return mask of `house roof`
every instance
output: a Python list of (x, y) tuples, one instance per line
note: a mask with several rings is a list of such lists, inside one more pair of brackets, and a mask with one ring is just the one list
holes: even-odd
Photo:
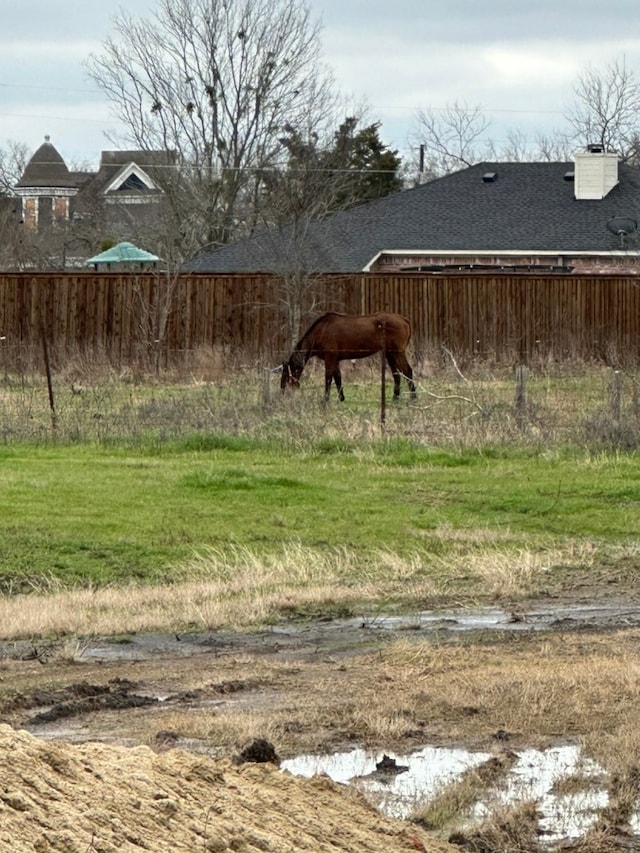
[(16, 186), (25, 188), (34, 187), (59, 188), (78, 187), (77, 177), (70, 173), (62, 157), (46, 135), (44, 142), (31, 157), (20, 180)]
[(614, 252), (620, 249), (620, 238), (606, 227), (613, 217), (640, 219), (640, 170), (619, 163), (618, 183), (604, 198), (596, 200), (576, 200), (572, 162), (546, 163), (514, 163), (484, 162), (419, 186), (384, 197), (311, 224), (303, 246), (296, 241), (291, 228), (265, 230), (215, 251), (202, 251), (187, 264), (188, 270), (206, 272), (281, 272), (295, 268), (321, 272), (353, 272), (365, 270), (381, 251), (420, 253), (439, 252), (515, 252), (547, 253)]
[(144, 250), (140, 249), (129, 242), (122, 242), (86, 261), (86, 265), (103, 264), (119, 264), (142, 263), (154, 263), (160, 260), (158, 257)]
[(82, 188), (82, 192), (90, 195), (106, 191), (121, 173), (124, 182), (130, 174), (133, 167), (141, 179), (139, 186), (127, 187), (128, 191), (161, 192), (156, 185), (159, 177), (167, 167), (175, 167), (175, 153), (171, 151), (155, 150), (150, 151), (138, 150), (121, 151), (117, 150), (105, 150), (101, 152), (100, 165), (97, 172), (79, 171), (70, 171), (61, 155), (46, 136), (45, 141), (35, 152), (28, 162), (16, 188)]
[(93, 193), (106, 192), (114, 188), (111, 186), (121, 175), (123, 184), (130, 175), (132, 168), (141, 179), (138, 186), (126, 186), (127, 191), (159, 192), (156, 183), (168, 166), (175, 167), (175, 155), (170, 151), (151, 151), (133, 150), (129, 151), (109, 150), (103, 150), (101, 154), (100, 166), (88, 189)]

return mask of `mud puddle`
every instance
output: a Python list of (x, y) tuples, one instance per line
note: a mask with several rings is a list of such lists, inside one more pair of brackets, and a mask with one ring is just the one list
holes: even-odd
[(399, 630), (414, 630), (428, 632), (466, 632), (496, 630), (503, 631), (538, 631), (563, 629), (578, 630), (615, 628), (640, 625), (640, 606), (623, 602), (609, 602), (601, 604), (564, 604), (554, 603), (540, 607), (521, 607), (511, 610), (497, 608), (457, 609), (438, 611), (426, 611), (410, 616), (380, 617), (366, 621), (367, 627), (390, 631)]
[[(468, 815), (468, 828), (490, 815), (499, 807), (535, 801), (538, 818), (538, 830), (542, 839), (549, 843), (579, 838), (597, 823), (601, 811), (609, 804), (609, 796), (603, 784), (606, 774), (594, 761), (583, 756), (579, 747), (574, 745), (559, 745), (545, 750), (525, 749), (508, 753), (504, 774), (480, 792)], [(302, 756), (282, 762), (281, 769), (306, 778), (326, 774), (334, 781), (355, 787), (386, 816), (406, 819), (417, 814), (467, 771), (474, 768), (481, 770), (497, 760), (494, 753), (428, 746), (404, 756), (357, 749), (329, 756), (311, 755)], [(631, 829), (637, 833), (640, 828), (640, 815), (636, 814), (631, 822)]]
[(308, 649), (325, 652), (329, 649), (335, 654), (366, 651), (367, 647), (376, 645), (378, 640), (391, 639), (398, 633), (409, 631), (428, 636), (433, 635), (495, 631), (604, 630), (640, 626), (640, 604), (615, 601), (599, 604), (576, 604), (552, 603), (534, 607), (519, 607), (513, 610), (490, 608), (432, 610), (406, 615), (386, 615), (320, 620), (304, 623), (275, 625), (268, 630), (246, 634), (229, 634), (225, 632), (167, 635), (151, 634), (135, 636), (117, 644), (106, 642), (91, 642), (84, 651), (84, 657), (109, 660), (143, 660), (152, 655), (167, 653), (189, 656), (203, 652), (223, 655), (232, 653), (265, 654), (276, 653), (282, 657), (292, 654), (296, 656)]
[[(77, 649), (74, 659), (85, 662), (139, 662), (165, 657), (190, 658), (200, 654), (223, 656), (243, 654), (258, 655), (277, 655), (279, 659), (310, 659), (330, 652), (333, 656), (360, 654), (404, 632), (415, 632), (423, 637), (494, 631), (501, 632), (608, 630), (640, 626), (640, 603), (608, 599), (602, 603), (537, 602), (533, 604), (520, 604), (514, 609), (491, 607), (431, 610), (405, 615), (360, 616), (343, 619), (321, 619), (284, 623), (254, 632), (213, 631), (171, 634), (152, 632), (109, 638), (86, 639)], [(27, 641), (5, 641), (0, 644), (0, 659), (38, 659), (45, 664), (53, 644), (34, 644)]]

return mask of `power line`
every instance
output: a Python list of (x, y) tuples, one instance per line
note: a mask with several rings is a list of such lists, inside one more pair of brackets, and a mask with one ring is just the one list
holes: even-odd
[[(363, 175), (382, 174), (395, 174), (397, 170), (385, 169), (352, 168), (336, 167), (298, 169), (294, 168), (271, 166), (256, 166), (235, 167), (229, 166), (220, 166), (218, 171), (241, 173), (247, 172), (266, 173), (279, 173), (291, 175), (304, 174), (359, 174)], [(183, 170), (187, 171), (198, 167), (188, 162), (171, 164), (153, 163), (146, 163), (136, 159), (134, 164), (142, 169), (146, 169), (155, 171), (165, 169), (175, 171)], [(105, 149), (119, 153), (147, 153), (142, 149)], [(38, 160), (35, 165), (40, 166), (59, 166), (61, 161), (50, 161)], [(103, 164), (115, 170), (128, 166), (129, 162)], [(77, 174), (78, 170), (73, 169), (70, 174)], [(94, 174), (89, 172), (85, 173), (80, 170), (80, 174)]]

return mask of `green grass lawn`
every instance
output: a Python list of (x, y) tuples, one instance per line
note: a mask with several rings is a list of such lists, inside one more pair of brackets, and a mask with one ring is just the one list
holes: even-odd
[(56, 446), (17, 444), (0, 448), (0, 589), (10, 592), (39, 588), (54, 580), (63, 586), (102, 585), (115, 582), (172, 580), (192, 558), (210, 548), (248, 547), (259, 553), (275, 552), (292, 541), (317, 550), (345, 546), (366, 556), (384, 550), (402, 556), (421, 554), (428, 565), (430, 554), (441, 556), (463, 534), (471, 542), (479, 533), (496, 535), (509, 548), (543, 549), (556, 546), (567, 538), (632, 546), (640, 529), (640, 455), (636, 453), (532, 452), (506, 448), (497, 452), (429, 450), (406, 441), (337, 443), (321, 442), (300, 452), (283, 443), (195, 436), (190, 440), (130, 448), (85, 444)]

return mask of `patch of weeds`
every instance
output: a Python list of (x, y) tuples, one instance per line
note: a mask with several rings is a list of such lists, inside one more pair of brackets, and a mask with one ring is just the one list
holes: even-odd
[(315, 445), (314, 450), (317, 455), (333, 455), (352, 454), (357, 448), (357, 443), (343, 438), (325, 438), (319, 440)]
[(583, 427), (585, 440), (588, 446), (612, 450), (636, 450), (640, 445), (640, 424), (635, 417), (625, 417), (617, 418), (604, 411), (598, 411), (585, 421)]
[(555, 781), (551, 789), (551, 793), (557, 797), (566, 797), (591, 791), (594, 786), (594, 776), (578, 772), (568, 776), (562, 777)]
[(218, 450), (237, 452), (242, 452), (255, 448), (256, 444), (255, 440), (239, 436), (218, 434), (219, 433), (202, 432), (191, 434), (179, 446), (186, 451), (207, 452)]
[(269, 621), (276, 625), (281, 619), (330, 621), (353, 618), (355, 613), (351, 605), (344, 602), (322, 602), (322, 604), (314, 603), (306, 603), (281, 605)]
[(244, 469), (228, 469), (222, 472), (214, 474), (204, 471), (195, 471), (185, 475), (182, 479), (183, 484), (192, 488), (203, 489), (211, 491), (241, 490), (252, 490), (258, 488), (299, 488), (304, 486), (304, 482), (284, 476), (273, 476), (256, 474)]
[(38, 573), (34, 572), (1, 572), (0, 577), (0, 595), (37, 594), (45, 595), (54, 594), (62, 589), (62, 583), (56, 576), (49, 572)]
[(498, 755), (491, 758), (479, 766), (468, 769), (456, 780), (430, 801), (424, 810), (415, 816), (415, 820), (429, 830), (441, 830), (464, 817), (484, 794), (488, 786), (494, 786), (500, 782), (517, 761), (517, 756), (510, 751), (505, 750)]
[(449, 843), (471, 853), (540, 853), (544, 849), (538, 838), (537, 828), (538, 814), (535, 803), (523, 803), (512, 809), (505, 809), (495, 814), (475, 831), (458, 831), (449, 836)]
[(109, 645), (109, 644), (116, 645), (127, 645), (133, 643), (133, 637), (129, 634), (121, 634), (119, 635), (114, 635), (104, 638), (104, 642)]
[(489, 460), (505, 459), (520, 456), (520, 452), (515, 452), (506, 448), (499, 448), (491, 446), (486, 446), (481, 449), (472, 448), (461, 450), (450, 448), (431, 449), (405, 439), (395, 439), (377, 447), (377, 453), (383, 464), (405, 467), (460, 468), (470, 467), (485, 463)]

